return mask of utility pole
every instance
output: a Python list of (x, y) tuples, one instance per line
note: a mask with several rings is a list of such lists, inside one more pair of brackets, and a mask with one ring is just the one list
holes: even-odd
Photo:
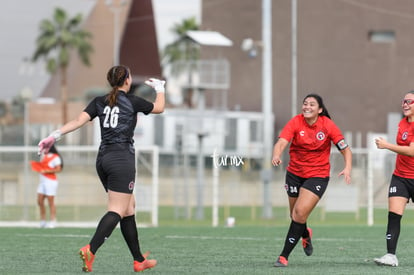
[(272, 218), (272, 210), (270, 185), (272, 177), (271, 160), (272, 156), (273, 140), (274, 131), (273, 126), (272, 101), (272, 31), (272, 0), (262, 0), (262, 41), (263, 45), (262, 64), (262, 101), (263, 123), (263, 148), (264, 152), (263, 157), (263, 165), (261, 175), (263, 183), (263, 218)]

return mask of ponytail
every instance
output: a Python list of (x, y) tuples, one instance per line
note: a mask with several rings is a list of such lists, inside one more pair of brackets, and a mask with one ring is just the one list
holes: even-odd
[(117, 102), (117, 98), (119, 87), (123, 86), (125, 82), (125, 81), (129, 76), (129, 68), (125, 66), (119, 65), (120, 66), (115, 66), (110, 69), (107, 74), (107, 78), (108, 82), (112, 88), (112, 89), (106, 98), (109, 103), (109, 106), (113, 107)]

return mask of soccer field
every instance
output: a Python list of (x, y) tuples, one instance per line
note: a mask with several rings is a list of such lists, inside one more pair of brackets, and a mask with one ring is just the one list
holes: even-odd
[[(287, 226), (237, 226), (232, 228), (220, 227), (216, 228), (206, 227), (177, 227), (139, 228), (139, 234), (143, 251), (149, 250), (153, 253), (149, 256), (158, 260), (158, 264), (154, 269), (143, 272), (151, 274), (348, 274), (412, 274), (414, 270), (413, 253), (414, 225), (403, 225), (397, 253), (400, 263), (400, 267), (384, 267), (375, 265), (372, 259), (385, 254), (385, 225), (369, 227), (362, 225), (348, 225), (344, 226), (320, 225), (313, 226), (314, 234), (313, 240), (314, 254), (309, 257), (304, 255), (300, 242), (291, 255), (288, 268), (276, 268), (272, 265), (282, 248)], [(77, 250), (89, 241), (95, 228), (61, 228), (51, 229), (29, 228), (0, 228), (1, 249), (0, 274), (81, 274), (81, 262)], [(97, 253), (93, 272), (100, 274), (133, 274), (131, 257), (118, 227)]]

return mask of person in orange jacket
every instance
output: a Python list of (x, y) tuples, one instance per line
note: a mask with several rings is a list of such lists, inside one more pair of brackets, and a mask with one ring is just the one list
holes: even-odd
[[(39, 184), (37, 190), (37, 201), (40, 211), (40, 227), (45, 228), (54, 228), (56, 225), (56, 214), (55, 197), (57, 193), (58, 183), (56, 174), (62, 170), (63, 166), (63, 161), (61, 156), (57, 150), (55, 146), (52, 146), (47, 154), (43, 154), (39, 162), (32, 161), (32, 168), (40, 174), (39, 179)], [(50, 219), (48, 223), (46, 221), (46, 211), (45, 200), (47, 199), (49, 207), (49, 213)]]

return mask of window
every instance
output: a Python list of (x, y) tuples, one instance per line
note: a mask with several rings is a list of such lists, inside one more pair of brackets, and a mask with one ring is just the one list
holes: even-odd
[(225, 137), (225, 150), (230, 150), (230, 151), (238, 149), (237, 148), (237, 119), (233, 118), (230, 118), (226, 121), (226, 125), (227, 133)]
[(391, 43), (395, 42), (395, 31), (385, 30), (383, 31), (370, 31), (369, 34), (369, 38), (371, 42), (378, 43)]

